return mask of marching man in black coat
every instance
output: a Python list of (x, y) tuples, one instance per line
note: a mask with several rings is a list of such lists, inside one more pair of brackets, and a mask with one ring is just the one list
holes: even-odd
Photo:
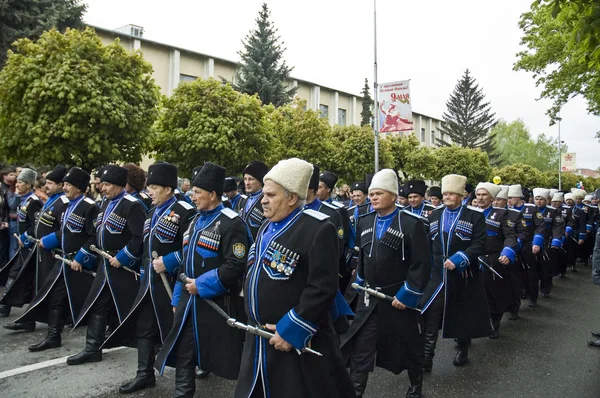
[(481, 277), (478, 257), (484, 253), (486, 242), (485, 220), (483, 214), (476, 208), (461, 205), (465, 193), (466, 177), (458, 175), (447, 175), (442, 180), (444, 208), (434, 210), (430, 216), (430, 237), (433, 255), (433, 266), (430, 280), (425, 290), (422, 301), (422, 310), (427, 320), (425, 354), (425, 368), (430, 370), (438, 335), (438, 330), (442, 328), (442, 337), (458, 339), (458, 352), (454, 360), (454, 366), (465, 366), (468, 362), (468, 352), (471, 339), (487, 336), (491, 333), (489, 310)]
[(247, 198), (240, 198), (239, 209), (240, 216), (250, 229), (254, 240), (258, 230), (265, 220), (261, 202), (263, 195), (263, 177), (268, 171), (268, 167), (263, 162), (257, 161), (252, 161), (244, 168), (243, 173), (244, 182)]
[[(293, 398), (316, 397), (354, 397), (351, 381), (344, 365), (330, 315), (330, 310), (338, 289), (337, 263), (339, 238), (333, 225), (325, 214), (303, 208), (313, 166), (302, 160), (294, 158), (281, 161), (265, 176), (262, 204), (268, 221), (261, 228), (248, 256), (248, 266), (244, 294), (250, 326), (269, 331), (275, 335), (269, 338), (247, 333), (235, 397), (280, 397)], [(305, 351), (310, 348), (323, 356)]]
[[(200, 213), (191, 222), (184, 236), (183, 247), (183, 261), (179, 269), (180, 277), (176, 284), (172, 302), (175, 312), (174, 323), (157, 357), (155, 367), (162, 374), (166, 366), (176, 367), (175, 384), (175, 397), (193, 397), (195, 392), (195, 367), (235, 381), (239, 372), (241, 355), (243, 347), (243, 334), (240, 329), (230, 328), (223, 317), (238, 318), (244, 309), (236, 299), (240, 292), (240, 282), (245, 270), (250, 240), (249, 231), (237, 212), (223, 206), (222, 199), (225, 168), (207, 161), (193, 181), (193, 200)], [(180, 278), (185, 276), (185, 283)]]
[(422, 217), (427, 218), (435, 208), (432, 204), (425, 202), (424, 198), (427, 188), (425, 181), (421, 180), (412, 180), (407, 182), (404, 186), (405, 192), (408, 198), (409, 207), (405, 209), (417, 215)]
[(60, 229), (43, 237), (39, 245), (40, 249), (52, 250), (67, 261), (60, 260), (55, 265), (38, 293), (33, 299), (26, 313), (14, 322), (16, 323), (36, 321), (48, 322), (48, 329), (46, 338), (41, 342), (28, 347), (29, 351), (35, 352), (61, 346), (61, 335), (64, 324), (74, 322), (78, 317), (83, 304), (92, 284), (94, 271), (96, 267), (97, 258), (89, 246), (96, 243), (96, 233), (95, 224), (99, 208), (93, 200), (83, 195), (90, 181), (90, 175), (82, 169), (74, 167), (68, 172), (63, 179), (65, 195), (69, 202), (68, 206), (63, 215)]
[[(144, 243), (140, 268), (140, 286), (130, 312), (119, 326), (103, 344), (103, 348), (107, 348), (131, 344), (134, 336), (138, 354), (138, 368), (136, 377), (119, 388), (119, 392), (125, 394), (132, 393), (142, 389), (155, 386), (154, 364), (155, 358), (155, 345), (162, 345), (171, 329), (173, 322), (173, 314), (170, 293), (164, 283), (165, 279), (169, 289), (173, 289), (170, 281), (181, 264), (183, 259), (182, 252), (183, 236), (197, 211), (186, 201), (178, 201), (174, 195), (177, 184), (177, 166), (163, 162), (149, 166), (147, 183), (149, 195), (152, 199), (152, 208), (144, 223), (143, 235)], [(163, 274), (168, 276), (163, 280)]]
[(341, 345), (351, 349), (350, 374), (354, 384), (356, 396), (363, 396), (366, 386), (369, 372), (373, 372), (375, 364), (397, 374), (407, 369), (410, 383), (406, 397), (421, 397), (423, 379), (424, 345), (421, 315), (418, 306), (431, 273), (431, 255), (426, 226), (420, 217), (408, 211), (399, 210), (396, 205), (398, 186), (397, 176), (393, 170), (385, 169), (375, 174), (369, 188), (369, 195), (374, 211), (360, 217), (357, 223), (357, 245), (360, 250), (356, 284), (376, 290), (388, 296), (390, 300), (379, 299), (361, 291), (355, 318), (348, 333), (341, 337)]
[(127, 169), (114, 165), (106, 165), (101, 174), (102, 189), (105, 199), (102, 203), (96, 222), (97, 248), (110, 255), (110, 259), (103, 257), (86, 301), (74, 327), (78, 326), (84, 319), (88, 320), (86, 339), (86, 345), (83, 351), (67, 358), (67, 365), (77, 365), (89, 362), (97, 362), (102, 360), (101, 346), (105, 339), (106, 327), (109, 320), (120, 323), (128, 313), (134, 300), (138, 285), (137, 277), (134, 270), (138, 270), (143, 241), (143, 228), (146, 212), (141, 202), (125, 192), (127, 180)]

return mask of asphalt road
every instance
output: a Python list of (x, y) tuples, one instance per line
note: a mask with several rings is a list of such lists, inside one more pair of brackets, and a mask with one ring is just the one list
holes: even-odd
[[(600, 330), (600, 288), (591, 284), (590, 267), (581, 267), (579, 273), (567, 273), (567, 279), (556, 279), (551, 297), (547, 299), (540, 298), (538, 308), (522, 307), (521, 320), (509, 321), (506, 317), (502, 322), (500, 338), (496, 340), (480, 339), (473, 342), (469, 367), (457, 368), (452, 365), (455, 350), (453, 340), (440, 340), (432, 373), (425, 376), (423, 396), (428, 398), (441, 397), (493, 397), (600, 398), (600, 349), (586, 346), (591, 330)], [(26, 346), (41, 341), (46, 331), (45, 324), (38, 324), (38, 329), (32, 333), (15, 333), (0, 327), (0, 397), (107, 397), (119, 396), (117, 387), (135, 375), (137, 356), (134, 349), (121, 348), (105, 353), (103, 362), (76, 366), (66, 366), (66, 356), (79, 352), (84, 346), (85, 330), (64, 331), (62, 348), (38, 353), (29, 353)], [(378, 368), (369, 381), (366, 397), (403, 397), (409, 384), (406, 373), (397, 376)], [(206, 379), (197, 381), (197, 397), (231, 397), (236, 383), (211, 376)], [(136, 393), (131, 397), (159, 397), (172, 396), (174, 387), (174, 370), (168, 369), (163, 377), (158, 378), (156, 388)], [(0, 318), (0, 324), (11, 322), (23, 309), (14, 309), (10, 318)]]

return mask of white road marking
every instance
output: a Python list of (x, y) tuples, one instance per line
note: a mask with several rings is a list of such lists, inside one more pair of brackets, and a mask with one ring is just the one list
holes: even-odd
[[(66, 363), (67, 356), (63, 356), (65, 357), (58, 358), (24, 366), (6, 371), (0, 373), (0, 380), (17, 375), (41, 369), (49, 367), (60, 364)], [(103, 354), (124, 349), (128, 347), (118, 347), (114, 348), (108, 349), (103, 350)]]

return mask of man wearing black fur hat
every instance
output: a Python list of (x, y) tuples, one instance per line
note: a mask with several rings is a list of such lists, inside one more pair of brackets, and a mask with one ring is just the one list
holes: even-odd
[(152, 199), (143, 191), (145, 184), (146, 179), (144, 170), (140, 167), (132, 163), (127, 163), (122, 166), (128, 171), (127, 177), (126, 192), (141, 202), (146, 211), (149, 212), (152, 207)]
[(207, 161), (192, 183), (194, 193), (193, 198), (199, 212), (184, 235), (183, 260), (179, 273), (185, 275), (185, 282), (177, 280), (172, 302), (175, 312), (174, 324), (156, 359), (155, 368), (162, 374), (166, 365), (175, 367), (175, 397), (193, 397), (195, 390), (195, 366), (228, 379), (236, 380), (238, 374), (243, 346), (243, 334), (240, 330), (229, 327), (223, 316), (209, 305), (214, 303), (230, 317), (238, 319), (245, 310), (238, 299), (241, 287), (239, 283), (245, 271), (250, 239), (246, 225), (235, 211), (224, 207), (221, 201), (225, 176), (225, 168)]
[(109, 260), (103, 257), (86, 301), (74, 327), (86, 320), (88, 324), (85, 349), (79, 353), (67, 358), (67, 365), (77, 365), (89, 362), (97, 362), (102, 360), (101, 346), (104, 341), (107, 323), (120, 324), (131, 308), (137, 289), (137, 277), (133, 271), (138, 269), (143, 243), (143, 229), (146, 212), (140, 201), (125, 192), (128, 170), (115, 165), (107, 165), (101, 174), (102, 188), (105, 199), (96, 220), (97, 240), (96, 247), (112, 256)]
[(166, 274), (170, 280), (176, 269), (180, 267), (183, 257), (182, 246), (184, 234), (196, 213), (195, 209), (185, 201), (178, 201), (173, 194), (177, 184), (177, 166), (162, 162), (150, 166), (147, 180), (149, 194), (153, 201), (153, 206), (144, 223), (144, 245), (140, 270), (140, 286), (130, 312), (124, 320), (105, 342), (102, 348), (107, 348), (132, 344), (131, 338), (135, 337), (135, 345), (138, 350), (138, 367), (136, 377), (119, 388), (119, 392), (125, 394), (132, 393), (142, 389), (155, 386), (154, 366), (155, 354), (155, 346), (163, 344), (173, 324), (173, 314), (170, 297), (162, 280), (161, 274)]
[(405, 209), (417, 215), (426, 218), (431, 214), (435, 207), (430, 204), (425, 202), (424, 199), (427, 188), (426, 183), (422, 180), (410, 180), (405, 184), (405, 188), (408, 200), (410, 206)]
[(263, 162), (257, 161), (251, 161), (243, 171), (243, 176), (246, 193), (249, 197), (240, 200), (240, 216), (246, 223), (249, 227), (254, 240), (259, 228), (265, 220), (261, 202), (263, 195), (262, 191), (263, 185), (263, 179), (268, 171), (268, 167)]
[(95, 223), (99, 208), (92, 199), (85, 197), (84, 193), (88, 186), (90, 179), (90, 175), (82, 169), (74, 167), (63, 177), (63, 187), (69, 203), (63, 214), (60, 229), (41, 238), (39, 245), (41, 249), (52, 250), (67, 260), (57, 262), (38, 293), (33, 299), (26, 313), (14, 322), (25, 323), (35, 321), (48, 322), (48, 329), (46, 338), (41, 342), (28, 347), (29, 351), (36, 352), (61, 346), (61, 335), (64, 324), (73, 322), (78, 318), (79, 312), (90, 289), (93, 279), (92, 273), (95, 269), (97, 258), (94, 252), (90, 251), (90, 245), (96, 244), (96, 232)]
[(226, 198), (223, 203), (225, 207), (229, 207), (239, 213), (241, 209), (243, 203), (248, 197), (239, 193), (235, 177), (228, 177), (225, 178), (223, 190), (224, 198)]
[(443, 196), (442, 195), (441, 188), (437, 186), (433, 186), (429, 188), (428, 192), (428, 196), (429, 200), (432, 203), (430, 204), (436, 208), (437, 208), (443, 205), (442, 200)]
[[(67, 171), (64, 166), (58, 165), (54, 170), (47, 174), (45, 187), (48, 198), (36, 219), (33, 238), (40, 239), (47, 235), (58, 231), (60, 227), (61, 218), (68, 205), (69, 201), (64, 194), (62, 181)], [(53, 267), (56, 261), (52, 252), (38, 248), (36, 256), (36, 273), (34, 281), (34, 293), (37, 294)], [(7, 329), (14, 330), (34, 331), (35, 327), (35, 321), (20, 323), (10, 323), (3, 326)], [(26, 239), (25, 247), (30, 248), (35, 244), (32, 240)]]

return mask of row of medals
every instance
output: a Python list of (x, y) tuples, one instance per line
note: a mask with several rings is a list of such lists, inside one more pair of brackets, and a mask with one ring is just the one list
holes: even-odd
[[(270, 264), (270, 267), (277, 270), (279, 273), (283, 272), (286, 276), (290, 276), (293, 271), (293, 267), (285, 265), (286, 261), (290, 255), (290, 251), (284, 248), (280, 245), (276, 243), (274, 246), (273, 256), (272, 257), (273, 259)], [(297, 254), (292, 254), (291, 258), (296, 261), (300, 258)]]

